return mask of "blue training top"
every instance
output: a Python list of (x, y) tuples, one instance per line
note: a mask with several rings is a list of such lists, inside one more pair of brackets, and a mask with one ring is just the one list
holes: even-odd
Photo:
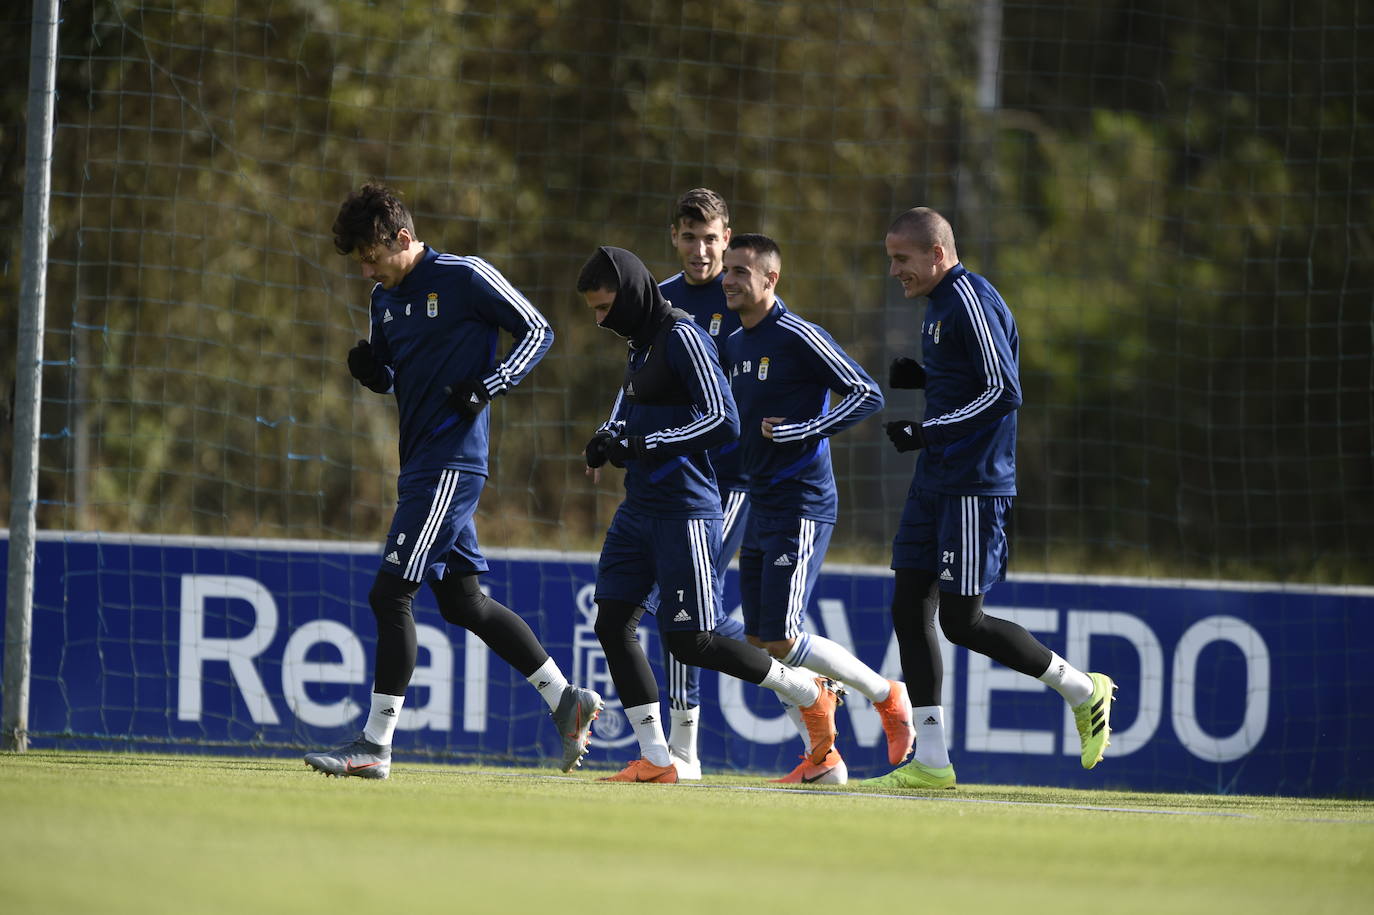
[(931, 292), (922, 330), (922, 353), (927, 377), (925, 415), (921, 426), (926, 445), (918, 457), (912, 485), (943, 493), (960, 495), (1015, 496), (1016, 409), (1023, 403), (1018, 374), (1019, 340), (1015, 321), (1006, 303), (986, 279), (956, 264)]
[[(625, 480), (625, 505), (649, 516), (663, 518), (722, 518), (721, 498), (706, 449), (734, 439), (738, 432), (738, 415), (730, 391), (704, 330), (685, 317), (674, 322), (662, 342), (661, 355), (655, 355), (656, 347), (647, 350), (630, 348), (626, 383), (618, 393), (610, 420), (601, 427), (623, 435), (644, 436), (649, 450), (646, 458), (627, 461)], [(650, 360), (662, 357), (689, 402), (673, 404), (651, 404), (633, 401), (625, 395), (634, 375), (648, 368)]]
[[(707, 283), (694, 285), (687, 282), (684, 274), (680, 272), (659, 284), (660, 291), (673, 306), (687, 311), (711, 338), (718, 352), (723, 370), (728, 374), (729, 368), (725, 360), (725, 340), (741, 325), (738, 316), (727, 307), (722, 283), (723, 272)], [(708, 451), (721, 491), (747, 489), (747, 478), (741, 470), (738, 442), (733, 441)]]
[(626, 460), (624, 507), (654, 518), (722, 518), (721, 500), (707, 450), (736, 439), (739, 429), (737, 411), (716, 352), (705, 332), (685, 311), (670, 306), (641, 260), (625, 249), (602, 245), (596, 254), (615, 268), (619, 289), (600, 325), (629, 340), (627, 367), (609, 419), (599, 427), (618, 436), (643, 437), (643, 456)]
[[(882, 407), (885, 401), (877, 383), (837, 345), (826, 330), (791, 313), (779, 298), (767, 314), (754, 328), (736, 330), (726, 341), (733, 393), (740, 412), (742, 467), (749, 479), (750, 512), (836, 522), (838, 502), (827, 438), (851, 426)], [(767, 417), (785, 417), (787, 421), (774, 427), (772, 441), (762, 436), (761, 421)], [(831, 410), (828, 397), (832, 391), (841, 396)]]
[[(547, 320), (496, 268), (480, 258), (439, 253), (427, 246), (419, 261), (397, 286), (388, 290), (377, 284), (371, 292), (371, 343), (377, 359), (387, 366), (398, 407), (401, 473), (455, 469), (488, 475), (489, 409), (472, 418), (449, 405), (444, 387), (479, 378), (493, 398), (510, 390), (536, 365), (551, 346), (554, 334)], [(515, 336), (515, 345), (503, 359), (497, 360), (498, 331), (503, 329)]]

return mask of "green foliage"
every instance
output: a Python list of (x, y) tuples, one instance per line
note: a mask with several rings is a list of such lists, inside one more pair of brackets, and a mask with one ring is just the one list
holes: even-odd
[[(559, 340), (533, 377), (493, 411), (493, 480), (484, 499), (483, 535), (493, 543), (591, 547), (618, 497), (614, 478), (593, 487), (576, 458), (616, 384), (620, 346), (592, 326), (571, 289), (578, 265), (600, 243), (632, 247), (662, 277), (677, 270), (666, 236), (669, 204), (686, 187), (712, 185), (730, 200), (737, 230), (767, 231), (783, 244), (783, 298), (828, 329), (875, 374), (913, 339), (911, 304), (893, 300), (880, 238), (895, 212), (925, 202), (952, 215), (964, 260), (1001, 288), (1020, 321), (1025, 380), (1016, 569), (1058, 568), (1069, 555), (1085, 570), (1372, 582), (1370, 513), (1350, 509), (1374, 497), (1370, 399), (1371, 191), (1359, 151), (1374, 146), (1358, 51), (1369, 30), (1351, 2), (1230, 4), (1202, 10), (1175, 0), (1144, 10), (1126, 2), (1003, 5), (1001, 107), (976, 109), (978, 3), (851, 5), (514, 0), (504, 5), (227, 0), (188, 4), (100, 0), (63, 6), (49, 280), (40, 520), (43, 527), (372, 539), (391, 512), (395, 452), (393, 408), (351, 382), (342, 355), (366, 329), (366, 286), (333, 250), (328, 230), (339, 200), (361, 181), (379, 177), (406, 193), (426, 242), (493, 261), (553, 319)], [(909, 464), (891, 459), (875, 422), (835, 442), (846, 519), (837, 547), (881, 563)], [(0, 122), (0, 297), (15, 302), (23, 167), (22, 81), (10, 81)], [(27, 22), (0, 36), (0, 58), (14, 69), (27, 63)], [(3, 309), (0, 333), (12, 338), (17, 314)]]
[(1321, 18), (1292, 29), (1287, 4), (1232, 4), (1208, 13), (1175, 3), (1147, 13), (1115, 2), (1092, 11), (1008, 8), (1006, 53), (1007, 88), (999, 174), (1011, 211), (998, 253), (999, 285), (1016, 293), (1028, 390), (1021, 458), (1024, 524), (1042, 533), (1045, 566), (1062, 568), (1055, 554), (1086, 555), (1089, 566), (1226, 577), (1259, 575), (1336, 582), (1370, 581), (1374, 571), (1361, 551), (1374, 529), (1349, 506), (1374, 494), (1374, 441), (1369, 434), (1371, 374), (1370, 305), (1374, 276), (1369, 259), (1352, 257), (1350, 239), (1368, 231), (1370, 177), (1349, 154), (1374, 140), (1374, 130), (1350, 115), (1359, 91), (1350, 53), (1361, 30), (1351, 4), (1319, 3)]

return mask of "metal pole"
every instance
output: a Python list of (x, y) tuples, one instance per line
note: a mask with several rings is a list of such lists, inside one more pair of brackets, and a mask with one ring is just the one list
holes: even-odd
[(1002, 0), (982, 0), (978, 7), (978, 73), (974, 103), (977, 107), (970, 116), (967, 143), (971, 151), (959, 169), (960, 213), (965, 214), (966, 234), (977, 241), (969, 247), (977, 251), (978, 273), (990, 273), (996, 270), (996, 248), (995, 215), (998, 154), (998, 110), (1002, 105)]
[(45, 297), (54, 119), (59, 0), (33, 0), (30, 59), (23, 222), (22, 274), (17, 359), (17, 371), (4, 659), (3, 710), (0, 722), (0, 749), (22, 752), (28, 749), (28, 726), (37, 488)]
[(1001, 97), (1000, 86), (1001, 62), (1002, 0), (982, 0), (978, 30), (978, 55), (977, 104), (980, 111), (994, 111), (1000, 107)]

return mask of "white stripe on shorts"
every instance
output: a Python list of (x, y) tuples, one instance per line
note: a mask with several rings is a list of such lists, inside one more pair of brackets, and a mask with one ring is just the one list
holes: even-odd
[(811, 519), (801, 518), (799, 522), (798, 544), (796, 561), (789, 579), (789, 586), (787, 602), (785, 637), (792, 637), (803, 630), (803, 621), (806, 608), (806, 587), (809, 574), (809, 568), (815, 554), (816, 522)]
[(410, 581), (421, 582), (429, 564), (427, 558), (441, 528), (456, 489), (460, 474), (459, 470), (447, 469), (441, 472), (429, 513), (415, 542), (403, 577)]
[[(722, 531), (722, 543), (728, 541), (733, 530), (740, 517), (741, 510), (746, 506), (747, 492), (742, 490), (729, 490), (723, 506), (724, 516)], [(724, 557), (728, 560), (731, 557)]]
[(687, 680), (688, 668), (674, 656), (669, 653), (669, 669), (668, 673), (670, 706), (673, 710), (687, 709)]
[(961, 581), (960, 594), (970, 596), (980, 594), (981, 582), (979, 572), (982, 564), (980, 552), (978, 496), (960, 496), (962, 526), (961, 527), (962, 546), (961, 555)]
[(689, 541), (692, 554), (692, 563), (696, 586), (696, 606), (698, 629), (704, 631), (708, 629), (709, 612), (714, 596), (714, 590), (711, 574), (714, 563), (714, 558), (709, 551), (708, 522), (704, 519), (692, 519), (688, 521), (689, 527)]

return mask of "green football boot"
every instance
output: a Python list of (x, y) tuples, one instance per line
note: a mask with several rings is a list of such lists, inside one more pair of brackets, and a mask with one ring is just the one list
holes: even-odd
[(1091, 769), (1102, 760), (1105, 748), (1110, 745), (1110, 709), (1115, 697), (1116, 685), (1108, 676), (1098, 673), (1088, 673), (1093, 685), (1093, 692), (1088, 700), (1072, 709), (1081, 743), (1081, 763), (1084, 769)]
[(863, 780), (860, 784), (873, 787), (936, 790), (957, 788), (953, 764), (940, 768), (932, 768), (913, 760), (883, 776)]

